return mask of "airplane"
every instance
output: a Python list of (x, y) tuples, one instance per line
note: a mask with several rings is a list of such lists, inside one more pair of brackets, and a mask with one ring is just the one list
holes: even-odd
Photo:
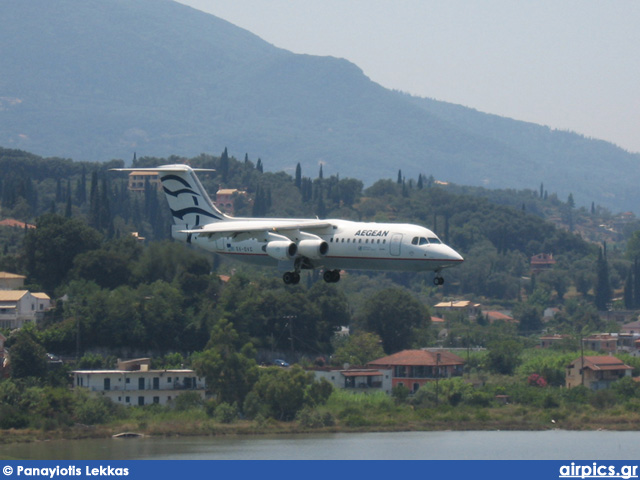
[(195, 173), (212, 169), (195, 169), (182, 163), (149, 168), (118, 168), (112, 170), (130, 172), (157, 172), (173, 217), (172, 234), (173, 238), (218, 254), (252, 264), (277, 266), (283, 273), (284, 284), (299, 284), (301, 270), (324, 268), (323, 279), (329, 283), (339, 282), (341, 269), (412, 271), (435, 271), (434, 285), (443, 285), (445, 280), (440, 273), (443, 269), (461, 264), (464, 258), (453, 249), (446, 245), (430, 230), (422, 226), (406, 224), (357, 222), (337, 219), (296, 219), (231, 217), (221, 212), (213, 203)]

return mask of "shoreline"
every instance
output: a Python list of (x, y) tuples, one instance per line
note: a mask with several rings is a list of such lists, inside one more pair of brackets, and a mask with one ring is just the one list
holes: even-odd
[(261, 436), (280, 435), (331, 434), (437, 431), (541, 431), (553, 430), (574, 431), (640, 431), (640, 420), (627, 418), (619, 418), (613, 423), (609, 415), (601, 418), (593, 418), (588, 422), (561, 421), (545, 424), (524, 419), (505, 421), (508, 419), (490, 419), (486, 421), (448, 421), (444, 419), (438, 419), (396, 424), (357, 426), (338, 425), (327, 427), (311, 428), (302, 426), (295, 422), (283, 422), (271, 421), (266, 425), (257, 425), (255, 421), (241, 420), (228, 424), (219, 423), (212, 420), (198, 420), (186, 422), (160, 421), (143, 426), (125, 422), (115, 424), (91, 426), (79, 425), (45, 431), (37, 429), (17, 429), (0, 430), (0, 447), (11, 444), (65, 440), (106, 439), (123, 432), (133, 432), (149, 437)]

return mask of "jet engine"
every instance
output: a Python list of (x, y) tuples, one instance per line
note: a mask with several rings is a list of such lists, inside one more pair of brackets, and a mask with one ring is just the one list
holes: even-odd
[(298, 242), (298, 254), (305, 257), (312, 259), (318, 259), (325, 256), (328, 252), (329, 246), (327, 242), (318, 238), (316, 239), (303, 239)]
[(286, 261), (296, 256), (298, 249), (297, 245), (293, 242), (289, 240), (273, 240), (266, 243), (265, 250), (268, 255), (278, 260), (282, 261)]

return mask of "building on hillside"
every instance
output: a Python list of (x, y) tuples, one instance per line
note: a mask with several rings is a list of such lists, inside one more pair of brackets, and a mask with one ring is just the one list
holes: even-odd
[(585, 349), (597, 352), (614, 353), (618, 350), (618, 336), (610, 334), (594, 334), (582, 339), (583, 345)]
[(372, 368), (392, 370), (392, 388), (398, 386), (406, 386), (413, 394), (424, 384), (440, 379), (461, 376), (463, 372), (464, 361), (458, 356), (447, 351), (415, 350), (405, 350), (370, 362), (366, 365)]
[(592, 390), (599, 390), (609, 388), (612, 383), (626, 376), (631, 376), (633, 368), (625, 364), (617, 358), (612, 356), (584, 356), (577, 359), (572, 362), (567, 366), (565, 380), (567, 389), (584, 384), (584, 386)]
[(134, 171), (129, 174), (128, 179), (128, 190), (135, 192), (144, 192), (145, 188), (145, 185), (147, 182), (158, 190), (162, 190), (162, 185), (159, 176), (158, 172), (148, 171)]
[(340, 368), (328, 367), (323, 368), (316, 368), (312, 370), (317, 381), (322, 378), (333, 384), (334, 388), (343, 389), (356, 392), (368, 392), (381, 391), (390, 394), (392, 389), (392, 369), (386, 369), (355, 367)]
[(15, 274), (7, 272), (0, 272), (0, 290), (14, 290), (23, 288), (26, 277), (22, 275)]
[(530, 269), (532, 274), (536, 274), (546, 270), (552, 269), (556, 262), (551, 253), (541, 253), (531, 257), (530, 262)]
[(551, 335), (547, 335), (539, 337), (540, 343), (540, 348), (549, 348), (555, 345), (565, 345), (571, 342), (572, 338), (570, 335), (562, 334), (555, 334)]
[(0, 221), (0, 226), (15, 228), (26, 229), (24, 228), (31, 229), (36, 228), (36, 226), (32, 224), (29, 224), (18, 220), (7, 218), (9, 219), (4, 219)]
[(638, 312), (635, 310), (605, 310), (597, 312), (600, 319), (604, 322), (609, 323), (615, 322), (622, 325), (632, 322), (638, 319)]
[(439, 316), (447, 312), (459, 312), (464, 314), (470, 317), (475, 317), (480, 311), (481, 304), (476, 303), (466, 300), (462, 301), (444, 301), (437, 304), (433, 307), (438, 311)]
[(511, 316), (505, 313), (497, 311), (483, 311), (482, 314), (488, 321), (491, 325), (492, 324), (497, 321), (502, 321), (506, 323), (516, 324), (519, 322)]
[(79, 370), (73, 371), (73, 387), (86, 389), (96, 395), (104, 396), (116, 403), (128, 406), (136, 405), (141, 406), (152, 404), (166, 405), (172, 401), (181, 393), (187, 391), (197, 392), (201, 398), (205, 399), (205, 383), (204, 378), (198, 377), (192, 369), (150, 369), (150, 358), (142, 358), (126, 361), (119, 361), (116, 370)]
[(632, 354), (634, 356), (640, 355), (640, 333), (618, 333), (617, 336), (618, 341), (617, 346), (617, 352), (624, 352)]
[(640, 320), (637, 320), (632, 322), (624, 324), (620, 329), (620, 333), (631, 334), (640, 334)]
[(7, 328), (11, 329), (20, 328), (26, 323), (31, 322), (36, 322), (42, 318), (44, 314), (51, 306), (51, 301), (49, 296), (44, 293), (32, 293), (27, 290), (0, 290), (0, 328)]
[(247, 192), (236, 189), (219, 189), (216, 194), (216, 199), (215, 204), (218, 209), (225, 213), (231, 215), (235, 215), (236, 203), (238, 197), (247, 197)]

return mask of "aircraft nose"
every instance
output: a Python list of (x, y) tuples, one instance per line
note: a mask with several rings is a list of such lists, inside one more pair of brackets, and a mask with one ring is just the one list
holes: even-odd
[(446, 255), (447, 259), (451, 261), (462, 262), (464, 261), (463, 257), (456, 251), (452, 248), (447, 246), (446, 249)]
[(464, 261), (464, 259), (459, 253), (452, 249), (451, 248), (452, 254), (452, 256), (453, 260), (460, 261), (460, 262)]

